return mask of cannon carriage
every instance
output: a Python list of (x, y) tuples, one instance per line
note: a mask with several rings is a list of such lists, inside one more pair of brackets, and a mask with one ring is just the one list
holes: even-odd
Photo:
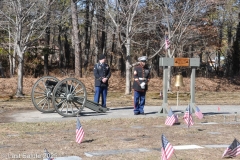
[(104, 108), (99, 104), (89, 100), (87, 100), (87, 92), (85, 86), (82, 82), (75, 78), (67, 78), (60, 81), (60, 80), (55, 77), (50, 76), (46, 76), (37, 80), (35, 84), (33, 85), (31, 95), (32, 102), (35, 108), (41, 112), (45, 113), (49, 113), (56, 112), (61, 115), (65, 117), (73, 117), (78, 115), (83, 111), (84, 107), (88, 108), (99, 113), (105, 112), (109, 109), (108, 108)]

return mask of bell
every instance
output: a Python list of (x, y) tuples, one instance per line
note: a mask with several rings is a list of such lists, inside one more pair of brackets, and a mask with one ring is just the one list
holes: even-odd
[(184, 86), (183, 81), (183, 77), (180, 72), (179, 72), (177, 76), (176, 75), (176, 80), (174, 85), (176, 86), (174, 87), (180, 87)]

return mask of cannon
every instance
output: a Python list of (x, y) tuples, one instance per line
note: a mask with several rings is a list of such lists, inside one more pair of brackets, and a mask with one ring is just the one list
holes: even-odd
[(87, 92), (85, 86), (82, 82), (75, 78), (67, 78), (60, 81), (60, 80), (55, 77), (51, 76), (44, 76), (37, 80), (35, 84), (33, 85), (31, 93), (31, 99), (33, 104), (36, 109), (43, 113), (51, 113), (56, 112), (61, 115), (65, 117), (73, 117), (78, 115), (83, 111), (84, 107), (88, 108), (99, 113), (102, 113), (107, 111), (110, 109), (102, 107), (99, 103), (95, 103), (94, 101), (87, 100)]

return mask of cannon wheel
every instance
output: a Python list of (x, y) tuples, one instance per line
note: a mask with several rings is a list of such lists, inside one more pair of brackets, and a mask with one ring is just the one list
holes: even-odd
[(54, 86), (46, 86), (46, 82), (47, 80), (56, 82), (60, 81), (56, 78), (51, 76), (47, 76), (40, 78), (34, 85), (32, 88), (31, 95), (32, 103), (34, 104), (35, 108), (41, 112), (46, 113), (51, 113), (55, 111), (55, 109), (53, 105), (52, 104), (52, 93)]
[(86, 103), (87, 99), (87, 92), (84, 84), (80, 81), (74, 78), (67, 78), (63, 80), (58, 82), (53, 91), (52, 101), (56, 111), (61, 115), (65, 117), (71, 117), (75, 116), (80, 113), (83, 109)]

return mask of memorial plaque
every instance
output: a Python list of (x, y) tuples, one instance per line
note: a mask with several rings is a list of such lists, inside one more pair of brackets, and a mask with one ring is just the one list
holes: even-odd
[(174, 66), (189, 66), (189, 58), (174, 58)]

